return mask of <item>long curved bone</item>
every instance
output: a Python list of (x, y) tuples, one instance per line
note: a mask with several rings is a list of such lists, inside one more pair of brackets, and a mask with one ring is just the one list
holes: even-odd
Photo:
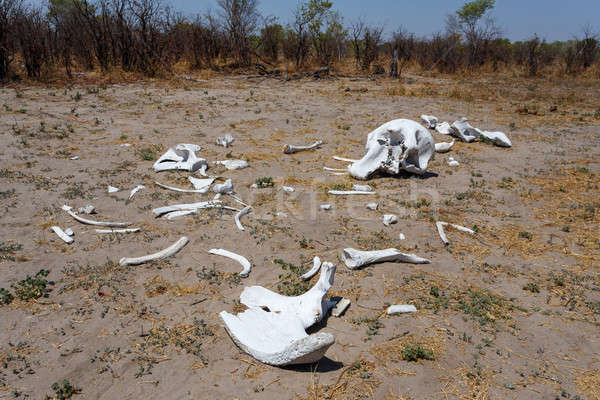
[(72, 237), (71, 237), (60, 228), (61, 227), (56, 226), (52, 226), (51, 229), (65, 242), (69, 244), (73, 242), (74, 241)]
[(125, 257), (120, 259), (119, 264), (122, 266), (137, 265), (160, 259), (166, 258), (171, 256), (175, 254), (185, 246), (189, 241), (187, 237), (183, 236), (176, 242), (167, 248), (156, 253), (144, 256), (132, 258), (127, 258)]
[(139, 185), (132, 189), (131, 191), (128, 200), (131, 200), (132, 198), (138, 191), (147, 188), (143, 185)]
[(320, 147), (323, 143), (322, 141), (317, 141), (312, 144), (308, 146), (297, 146), (286, 144), (283, 149), (284, 154), (290, 154), (302, 151), (316, 149)]
[(153, 167), (156, 172), (171, 170), (186, 170), (192, 172), (200, 170), (203, 175), (208, 165), (206, 160), (202, 158), (198, 158), (195, 153), (196, 152), (201, 150), (201, 146), (190, 144), (179, 144), (174, 147), (169, 149), (154, 163)]
[(249, 307), (266, 307), (272, 312), (296, 316), (301, 320), (303, 328), (307, 328), (320, 321), (328, 310), (327, 303), (324, 297), (327, 293), (333, 284), (336, 267), (332, 263), (324, 262), (320, 266), (321, 273), (319, 279), (315, 285), (302, 295), (293, 297), (284, 296), (265, 288), (261, 286), (256, 286), (246, 287), (240, 296), (240, 302)]
[(354, 190), (350, 191), (336, 190), (329, 190), (328, 192), (329, 194), (338, 195), (363, 195), (376, 194), (376, 192), (372, 191), (358, 191)]
[(365, 180), (375, 173), (380, 172), (396, 175), (403, 171), (422, 175), (426, 172), (429, 161), (434, 155), (435, 151), (434, 141), (430, 132), (417, 122), (404, 119), (396, 119), (382, 125), (368, 134), (366, 145), (366, 154), (362, 159), (352, 164), (348, 167), (350, 175), (357, 179)]
[(200, 190), (190, 189), (183, 189), (175, 187), (168, 186), (155, 181), (154, 183), (158, 186), (165, 189), (174, 191), (178, 192), (189, 193), (206, 193), (205, 189)]
[(244, 231), (245, 229), (241, 223), (240, 220), (241, 217), (249, 213), (252, 209), (252, 207), (250, 206), (246, 206), (245, 208), (238, 212), (235, 216), (235, 221), (236, 225), (239, 230)]
[(314, 276), (320, 269), (321, 265), (321, 261), (319, 257), (315, 256), (313, 260), (313, 267), (307, 272), (301, 276), (301, 279), (306, 280), (308, 280)]
[(299, 319), (293, 315), (289, 315), (264, 311), (260, 308), (251, 308), (236, 316), (223, 311), (219, 314), (225, 325), (226, 330), (233, 341), (241, 350), (263, 363), (276, 366), (313, 363), (321, 359), (325, 354), (327, 350), (335, 341), (335, 337), (327, 333), (318, 333), (307, 335)]
[(83, 218), (79, 216), (73, 212), (71, 207), (67, 205), (63, 205), (62, 208), (65, 211), (70, 215), (76, 220), (81, 223), (91, 225), (97, 226), (116, 227), (125, 227), (132, 224), (127, 222), (109, 222), (95, 221)]
[(240, 276), (245, 278), (249, 275), (251, 268), (251, 263), (244, 257), (235, 253), (222, 249), (212, 249), (208, 251), (210, 254), (223, 256), (234, 260), (238, 262), (243, 266), (243, 270), (240, 272)]
[(141, 228), (131, 228), (129, 229), (107, 229), (109, 230), (97, 229), (94, 231), (97, 233), (105, 234), (116, 233), (132, 233), (139, 232)]
[(471, 234), (475, 234), (475, 231), (472, 230), (463, 226), (446, 222), (441, 221), (437, 221), (439, 222), (436, 222), (436, 227), (439, 235), (444, 245), (448, 245), (450, 243), (446, 235), (444, 230), (444, 226), (448, 226), (449, 225), (453, 227), (458, 230)]
[(325, 171), (332, 172), (342, 172), (346, 173), (348, 172), (347, 169), (341, 169), (325, 167), (323, 168)]
[(341, 257), (349, 269), (356, 269), (369, 264), (391, 261), (397, 261), (415, 264), (427, 264), (431, 262), (428, 259), (422, 258), (412, 254), (403, 253), (394, 248), (389, 248), (384, 250), (366, 251), (361, 251), (351, 248), (347, 248), (343, 250)]
[(408, 313), (417, 312), (416, 306), (412, 305), (392, 305), (387, 308), (387, 314), (390, 315), (398, 314), (403, 313)]
[(336, 156), (331, 157), (336, 160), (341, 161), (353, 163), (359, 161), (358, 159), (352, 159)]
[(428, 129), (435, 129), (438, 122), (438, 118), (434, 116), (426, 115), (421, 115), (421, 119), (424, 123)]
[(155, 215), (159, 217), (164, 214), (169, 213), (174, 211), (193, 210), (208, 208), (216, 208), (223, 207), (221, 200), (209, 200), (211, 201), (206, 201), (195, 203), (183, 204), (179, 204), (167, 206), (156, 208), (152, 210)]
[(435, 151), (438, 153), (445, 153), (449, 151), (453, 146), (455, 142), (453, 140), (450, 142), (441, 142), (435, 143)]

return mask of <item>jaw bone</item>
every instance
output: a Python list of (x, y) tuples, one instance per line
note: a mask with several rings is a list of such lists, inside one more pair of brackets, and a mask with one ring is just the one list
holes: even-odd
[(416, 264), (427, 264), (431, 262), (428, 259), (422, 258), (412, 254), (403, 253), (394, 248), (384, 249), (386, 250), (365, 251), (361, 251), (351, 248), (347, 248), (343, 250), (341, 257), (344, 262), (349, 269), (357, 269), (363, 266), (375, 263), (390, 261), (397, 261)]
[(424, 174), (427, 169), (428, 163), (435, 153), (434, 141), (430, 133), (418, 123), (410, 120), (402, 119), (396, 119), (383, 124), (368, 135), (366, 146), (366, 155), (360, 160), (351, 164), (348, 168), (350, 174), (357, 179), (367, 179), (374, 173), (379, 171), (395, 175), (403, 171), (419, 174)]
[(120, 259), (119, 264), (122, 266), (137, 265), (156, 260), (166, 258), (176, 253), (184, 247), (189, 241), (187, 237), (183, 236), (176, 242), (170, 246), (156, 253), (140, 257), (130, 258), (125, 257)]
[(284, 147), (283, 152), (286, 154), (291, 154), (302, 151), (306, 150), (310, 150), (319, 148), (323, 143), (322, 141), (317, 141), (312, 144), (308, 146), (297, 146), (286, 144)]
[[(247, 287), (240, 296), (240, 302), (250, 308), (239, 315), (233, 315), (223, 311), (220, 314), (228, 333), (236, 345), (242, 350), (263, 363), (278, 366), (311, 363), (315, 362), (322, 358), (327, 350), (335, 341), (334, 335), (326, 333), (318, 333), (307, 335), (305, 329), (316, 322), (320, 321), (327, 310), (327, 303), (323, 298), (333, 283), (333, 276), (335, 272), (335, 265), (326, 262), (322, 264), (321, 275), (316, 285), (303, 295), (295, 297), (286, 297), (259, 286)], [(261, 307), (266, 307), (269, 311), (265, 310)]]
[(170, 148), (154, 163), (153, 167), (156, 172), (171, 170), (184, 170), (192, 172), (199, 171), (204, 172), (207, 167), (207, 163), (205, 159), (199, 158), (194, 153), (201, 150), (201, 146), (190, 144), (179, 144), (174, 148)]
[(332, 263), (324, 262), (321, 266), (321, 274), (317, 283), (308, 291), (300, 296), (292, 297), (284, 296), (260, 286), (246, 287), (240, 296), (240, 302), (249, 307), (266, 307), (272, 312), (297, 316), (301, 321), (303, 327), (307, 328), (320, 321), (327, 311), (328, 307), (324, 297), (333, 284), (335, 271), (336, 267)]

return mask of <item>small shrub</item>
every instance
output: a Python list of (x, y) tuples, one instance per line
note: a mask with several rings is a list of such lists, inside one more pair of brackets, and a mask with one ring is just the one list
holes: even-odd
[(523, 231), (519, 233), (519, 238), (523, 238), (529, 240), (531, 240), (533, 238), (533, 234), (529, 232), (525, 231)]
[(60, 400), (64, 400), (71, 399), (73, 395), (81, 392), (81, 388), (73, 386), (67, 379), (63, 379), (61, 384), (55, 382), (50, 388), (55, 391), (55, 398)]
[(0, 288), (0, 303), (3, 304), (9, 304), (13, 301), (14, 297), (9, 291), (4, 288)]
[(141, 150), (140, 151), (140, 155), (144, 161), (153, 161), (156, 157), (156, 153), (150, 148), (145, 148)]
[(433, 351), (429, 350), (425, 350), (420, 344), (414, 344), (406, 343), (402, 352), (402, 356), (403, 360), (410, 362), (414, 362), (420, 359), (433, 360), (434, 358)]
[(257, 178), (255, 181), (256, 185), (260, 188), (273, 187), (274, 185), (273, 178), (271, 177), (260, 177), (262, 178)]
[(523, 290), (525, 290), (529, 291), (533, 293), (540, 293), (540, 290), (537, 284), (533, 282), (528, 282), (523, 288)]
[(45, 279), (48, 275), (50, 271), (48, 270), (42, 269), (36, 273), (34, 277), (28, 275), (26, 279), (20, 281), (16, 284), (10, 285), (14, 290), (16, 298), (26, 301), (32, 299), (36, 299), (47, 295), (48, 290), (47, 286), (53, 284)]

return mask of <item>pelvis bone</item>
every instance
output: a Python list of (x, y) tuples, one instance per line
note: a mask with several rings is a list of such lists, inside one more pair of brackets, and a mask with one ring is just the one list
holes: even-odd
[(156, 172), (168, 170), (184, 170), (192, 172), (198, 171), (204, 172), (208, 165), (206, 160), (202, 158), (198, 158), (195, 153), (201, 150), (201, 146), (190, 144), (179, 144), (168, 150), (154, 163), (153, 167)]
[(429, 161), (433, 158), (435, 151), (434, 141), (430, 133), (422, 126), (416, 122), (404, 119), (396, 119), (383, 124), (368, 135), (366, 146), (366, 154), (362, 159), (355, 162), (348, 167), (349, 173), (357, 179), (367, 179), (376, 172), (382, 172), (395, 175), (403, 171), (419, 174), (425, 174)]

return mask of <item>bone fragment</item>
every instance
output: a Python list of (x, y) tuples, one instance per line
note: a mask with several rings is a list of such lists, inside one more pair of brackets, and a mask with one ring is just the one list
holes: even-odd
[(401, 240), (405, 240), (406, 238), (406, 236), (402, 233), (399, 234), (399, 239)]
[(339, 300), (332, 310), (331, 315), (335, 317), (340, 317), (346, 310), (350, 305), (351, 303), (349, 299), (343, 298)]
[(421, 115), (421, 119), (428, 129), (435, 129), (439, 119), (434, 116), (426, 115)]
[(449, 157), (448, 161), (448, 165), (452, 167), (454, 167), (459, 166), (459, 162), (454, 159), (453, 157)]
[(221, 208), (234, 211), (239, 211), (241, 210), (232, 207), (224, 206), (220, 200), (210, 200), (202, 202), (195, 203), (183, 204), (179, 204), (168, 206), (161, 207), (153, 209), (153, 213), (158, 217), (164, 214), (169, 213), (176, 211), (183, 211), (196, 210), (210, 208)]
[(79, 213), (92, 214), (96, 213), (95, 212), (95, 210), (94, 206), (90, 205), (88, 205), (84, 207), (79, 207), (78, 210)]
[(284, 154), (290, 154), (306, 150), (310, 150), (319, 148), (323, 143), (322, 141), (317, 141), (312, 144), (308, 146), (297, 146), (286, 144), (283, 149)]
[(371, 186), (369, 185), (362, 185), (354, 184), (352, 188), (352, 190), (357, 191), (370, 192), (373, 190)]
[(444, 153), (450, 151), (450, 150), (454, 144), (454, 140), (450, 141), (452, 142), (441, 142), (435, 143), (435, 151), (438, 153)]
[(512, 144), (509, 138), (502, 132), (494, 132), (478, 130), (481, 137), (490, 141), (494, 144), (501, 147), (512, 147)]
[(374, 211), (378, 209), (378, 203), (372, 202), (370, 204), (369, 202), (366, 206), (367, 209), (372, 210)]
[(203, 189), (202, 190), (188, 189), (183, 189), (175, 187), (168, 186), (155, 181), (154, 183), (158, 186), (162, 188), (178, 192), (189, 193), (205, 193), (208, 191)]
[(458, 138), (463, 141), (468, 143), (473, 141), (481, 135), (478, 130), (469, 124), (467, 118), (462, 118), (454, 122), (451, 127), (451, 132), (450, 134)]
[(235, 170), (247, 168), (249, 165), (247, 161), (238, 159), (237, 159), (232, 160), (216, 161), (215, 164), (225, 166), (226, 169), (231, 170)]
[(71, 237), (60, 228), (61, 227), (56, 226), (52, 226), (51, 229), (65, 242), (69, 244), (73, 242), (73, 238)]
[(114, 193), (120, 191), (120, 189), (109, 185), (108, 188), (108, 193)]
[(153, 167), (156, 172), (171, 170), (184, 170), (192, 172), (198, 171), (204, 176), (207, 166), (206, 159), (198, 158), (195, 153), (201, 150), (201, 146), (190, 144), (179, 144), (173, 148), (168, 149), (154, 164)]
[(138, 191), (147, 188), (143, 185), (138, 185), (133, 189), (131, 190), (130, 195), (128, 200), (131, 200), (132, 198)]
[(144, 256), (132, 258), (121, 258), (119, 264), (122, 266), (137, 265), (160, 259), (166, 258), (171, 256), (175, 254), (185, 246), (189, 241), (187, 237), (183, 236), (176, 242), (167, 248), (156, 253)]
[(351, 248), (347, 248), (343, 250), (341, 257), (349, 269), (356, 269), (370, 264), (391, 261), (396, 261), (417, 264), (425, 264), (430, 263), (430, 261), (412, 254), (403, 253), (394, 248), (384, 249), (386, 250), (365, 251), (361, 251)]
[(328, 192), (329, 194), (338, 195), (361, 195), (376, 194), (376, 192), (372, 191), (353, 191), (333, 190), (329, 190)]
[(336, 160), (341, 161), (353, 163), (359, 161), (358, 159), (352, 159), (336, 156), (331, 157)]
[(330, 210), (331, 208), (331, 204), (322, 204), (321, 206), (320, 204), (320, 209), (323, 210)]
[(288, 186), (282, 186), (281, 189), (286, 192), (291, 193), (292, 193), (296, 190), (292, 187)]
[(83, 218), (79, 216), (73, 212), (71, 207), (63, 204), (62, 209), (70, 215), (76, 220), (81, 223), (91, 225), (97, 226), (116, 227), (124, 227), (129, 225), (132, 223), (126, 222), (109, 222), (95, 221)]
[(243, 266), (243, 270), (239, 273), (241, 277), (248, 277), (249, 273), (251, 269), (251, 263), (244, 257), (235, 253), (222, 249), (212, 249), (208, 251), (211, 254), (223, 256), (234, 260), (238, 262)]
[(340, 169), (325, 167), (323, 168), (325, 171), (332, 172), (342, 172), (346, 173), (348, 172), (347, 169)]
[(233, 185), (231, 179), (227, 179), (224, 184), (217, 184), (213, 186), (213, 190), (215, 193), (222, 194), (229, 194), (234, 193), (234, 190)]
[(398, 219), (396, 215), (392, 214), (387, 214), (383, 216), (383, 223), (385, 226), (389, 226), (398, 222)]
[(241, 217), (249, 213), (252, 209), (252, 207), (251, 206), (247, 206), (235, 215), (235, 222), (239, 230), (244, 231), (245, 229), (241, 223), (240, 220)]
[(451, 125), (447, 122), (442, 122), (435, 127), (435, 129), (438, 133), (446, 135), (450, 135), (452, 131), (451, 129)]
[(217, 145), (219, 145), (227, 148), (234, 140), (233, 136), (230, 134), (226, 134), (225, 137), (218, 137), (216, 140)]
[(444, 225), (445, 224), (439, 221), (435, 223), (437, 224), (436, 225), (438, 233), (444, 245), (448, 245), (449, 243), (443, 227)]
[(139, 232), (141, 228), (130, 228), (128, 229), (96, 229), (95, 232), (98, 233), (104, 234), (119, 233), (132, 233)]
[(210, 185), (214, 182), (215, 178), (213, 178), (199, 179), (191, 176), (187, 178), (193, 186), (195, 190), (196, 190), (200, 193), (206, 193), (209, 191)]
[(74, 232), (71, 228), (67, 228), (65, 231), (66, 234), (70, 236), (74, 236)]
[(417, 308), (413, 305), (392, 305), (387, 308), (387, 314), (390, 315), (398, 314), (403, 313), (410, 313), (417, 312)]

